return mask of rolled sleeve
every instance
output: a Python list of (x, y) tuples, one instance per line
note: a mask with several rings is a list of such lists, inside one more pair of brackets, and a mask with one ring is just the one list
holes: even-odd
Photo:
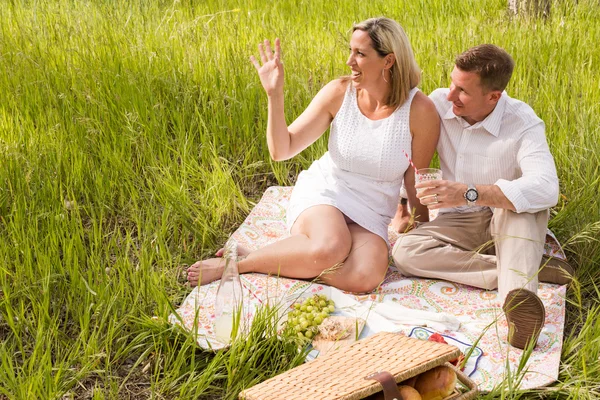
[(525, 212), (531, 209), (530, 203), (529, 202), (520, 189), (517, 181), (508, 181), (503, 179), (499, 179), (494, 185), (498, 186), (503, 193), (513, 205), (517, 213)]

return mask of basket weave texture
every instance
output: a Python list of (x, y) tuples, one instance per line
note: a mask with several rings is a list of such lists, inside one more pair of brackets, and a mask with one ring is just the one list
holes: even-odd
[(386, 371), (392, 374), (398, 383), (458, 357), (461, 351), (457, 348), (446, 344), (415, 339), (398, 334), (386, 332), (381, 332), (374, 335), (297, 367), (243, 391), (238, 398), (246, 400), (274, 400), (278, 399), (297, 400), (350, 400), (361, 399), (381, 390), (381, 385), (374, 380), (364, 379), (369, 375), (381, 371)]

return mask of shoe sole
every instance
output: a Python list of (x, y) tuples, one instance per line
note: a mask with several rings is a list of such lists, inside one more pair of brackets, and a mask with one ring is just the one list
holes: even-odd
[[(525, 289), (516, 289), (509, 292), (502, 308), (505, 313), (509, 327), (508, 340), (511, 345), (524, 350), (532, 339), (537, 343), (538, 338), (545, 321), (545, 309), (543, 304), (537, 295), (530, 291)], [(532, 321), (532, 316), (541, 315), (541, 319)]]
[(538, 275), (538, 280), (541, 282), (563, 285), (571, 283), (575, 271), (573, 267), (567, 262), (561, 259), (544, 255), (542, 259), (542, 267)]

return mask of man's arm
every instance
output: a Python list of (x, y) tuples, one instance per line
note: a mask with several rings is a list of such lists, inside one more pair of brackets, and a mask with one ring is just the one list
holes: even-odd
[[(544, 126), (541, 122), (527, 130), (524, 134), (517, 152), (517, 160), (522, 176), (513, 180), (498, 179), (493, 185), (475, 185), (479, 195), (476, 205), (512, 210), (518, 213), (525, 212), (537, 212), (554, 206), (558, 200), (558, 179), (554, 162), (545, 138)], [(467, 189), (467, 183), (440, 180), (427, 182), (417, 185), (417, 188), (428, 187), (418, 195), (419, 199), (428, 196), (435, 196), (424, 199), (430, 209), (448, 208), (467, 205), (464, 195)], [(438, 204), (434, 204), (437, 193)]]
[[(425, 202), (429, 209), (449, 208), (468, 205), (464, 195), (468, 188), (468, 185), (464, 183), (442, 180), (424, 182), (417, 184), (415, 188), (428, 188), (417, 194), (418, 199), (424, 198)], [(475, 185), (479, 195), (476, 205), (481, 206), (506, 209), (516, 211), (515, 207), (511, 201), (507, 198), (499, 187), (495, 185)], [(435, 203), (435, 196), (436, 194), (438, 203)]]
[(501, 179), (497, 180), (494, 185), (498, 187), (514, 206), (517, 213), (526, 212), (533, 213), (547, 209), (557, 204), (559, 195), (559, 182), (554, 161), (546, 141), (544, 124), (540, 120), (540, 123), (527, 130), (522, 137), (517, 153), (517, 160), (522, 176), (512, 181)]

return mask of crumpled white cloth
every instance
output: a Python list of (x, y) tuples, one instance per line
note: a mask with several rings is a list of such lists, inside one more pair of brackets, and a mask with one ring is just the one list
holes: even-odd
[(329, 297), (335, 302), (336, 307), (345, 315), (364, 319), (370, 334), (382, 331), (395, 332), (402, 328), (396, 324), (429, 327), (439, 332), (448, 331), (457, 331), (460, 326), (460, 321), (454, 316), (447, 313), (440, 313), (411, 309), (398, 304), (389, 302), (377, 303), (371, 301), (367, 302), (358, 302), (351, 296), (344, 293), (336, 288), (330, 287)]

